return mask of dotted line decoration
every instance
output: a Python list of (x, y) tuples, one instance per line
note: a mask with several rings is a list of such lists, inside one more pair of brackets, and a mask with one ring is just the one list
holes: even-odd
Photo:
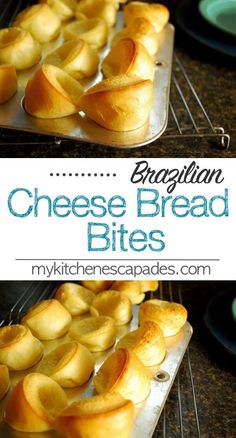
[(84, 173), (86, 172), (78, 173), (64, 173), (66, 172), (60, 173), (59, 172), (55, 173), (51, 172), (50, 175), (50, 177), (61, 177), (59, 176), (66, 177), (81, 177), (115, 177), (118, 175), (115, 173)]

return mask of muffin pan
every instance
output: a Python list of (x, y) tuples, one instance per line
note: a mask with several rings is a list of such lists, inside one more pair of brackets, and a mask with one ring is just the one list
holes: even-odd
[[(155, 57), (156, 69), (154, 81), (154, 103), (151, 112), (149, 122), (140, 128), (132, 131), (124, 132), (120, 132), (110, 131), (99, 126), (87, 118), (82, 112), (71, 116), (55, 119), (43, 119), (35, 118), (27, 114), (24, 110), (24, 90), (27, 82), (32, 76), (39, 64), (30, 69), (18, 72), (18, 92), (7, 102), (0, 106), (0, 127), (42, 134), (45, 134), (67, 138), (76, 141), (99, 144), (113, 147), (128, 148), (141, 146), (152, 142), (164, 132), (167, 125), (168, 117), (169, 92), (170, 88), (174, 35), (174, 27), (169, 23), (160, 35), (160, 47), (158, 52)], [(62, 44), (62, 38), (60, 35), (55, 41), (48, 43), (43, 46), (43, 52), (42, 61), (47, 54), (55, 49)], [(80, 80), (85, 89), (86, 89), (103, 79), (100, 69), (98, 74), (90, 80)], [(109, 42), (115, 32), (123, 27), (123, 13), (120, 10), (115, 28), (111, 32)], [(100, 53), (101, 62), (110, 49), (110, 43), (106, 46)]]
[[(153, 377), (151, 381), (151, 391), (149, 396), (143, 404), (137, 405), (137, 414), (133, 428), (132, 438), (151, 438), (178, 370), (192, 334), (192, 327), (187, 321), (184, 326), (178, 334), (174, 336), (166, 338), (167, 352), (165, 359), (159, 366), (149, 368)], [(91, 396), (94, 392), (92, 377), (85, 385), (71, 389), (65, 390), (70, 403), (79, 399)], [(4, 409), (6, 397), (0, 403), (0, 436), (3, 438), (27, 438), (29, 434), (14, 431), (7, 426), (3, 421)], [(133, 308), (133, 319), (129, 325), (118, 327), (118, 339), (129, 331), (137, 329), (138, 323), (138, 307), (136, 304)], [(51, 341), (44, 341), (45, 354), (57, 346), (72, 339), (66, 335), (62, 338)], [(107, 357), (114, 349), (114, 347), (101, 353), (93, 353), (96, 361), (95, 373)], [(14, 384), (29, 372), (34, 372), (37, 365), (27, 371), (19, 372), (10, 372), (11, 382)], [(54, 431), (30, 434), (35, 438), (55, 438), (59, 435)]]

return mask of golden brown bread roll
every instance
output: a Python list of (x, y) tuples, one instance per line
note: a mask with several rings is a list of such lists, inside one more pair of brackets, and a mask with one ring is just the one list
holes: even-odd
[(161, 363), (166, 355), (166, 346), (165, 341), (162, 330), (160, 328), (154, 321), (144, 321), (143, 323), (137, 330), (130, 332), (120, 339), (116, 346), (116, 349), (121, 348), (126, 348), (136, 354), (145, 366), (153, 366)]
[(94, 378), (94, 384), (96, 391), (100, 394), (108, 392), (117, 392), (126, 399), (131, 400), (136, 404), (145, 400), (149, 394), (150, 390), (150, 377), (146, 369), (138, 357), (133, 353), (123, 348), (115, 351), (112, 355), (108, 357), (98, 371)]
[(45, 374), (53, 379), (61, 386), (65, 388), (71, 388), (82, 385), (89, 380), (95, 365), (93, 356), (86, 347), (76, 342), (68, 342), (57, 347), (44, 356), (37, 368), (37, 372)]
[(73, 17), (74, 17), (75, 13), (76, 5), (76, 0), (40, 0), (39, 4), (40, 3), (46, 3), (53, 11), (59, 18), (62, 21), (67, 20)]
[(132, 304), (138, 304), (143, 301), (143, 300), (145, 296), (143, 292), (141, 290), (141, 282), (137, 281), (115, 281), (112, 285), (112, 290), (116, 290), (120, 292), (123, 296), (126, 296), (130, 300)]
[(12, 26), (20, 27), (30, 32), (34, 39), (40, 43), (48, 42), (54, 39), (59, 35), (61, 23), (60, 19), (58, 17), (47, 4), (42, 3), (30, 6), (25, 9), (18, 14)]
[(139, 320), (141, 325), (148, 320), (156, 322), (162, 330), (165, 337), (172, 336), (178, 333), (187, 320), (187, 311), (184, 306), (178, 303), (170, 302), (157, 299), (153, 299), (145, 302), (140, 305), (139, 310)]
[(112, 2), (108, 0), (80, 0), (77, 5), (75, 15), (82, 13), (89, 18), (93, 18), (97, 17), (101, 18), (105, 20), (108, 26), (113, 27), (116, 21), (117, 10), (117, 6), (115, 2)]
[(118, 325), (123, 325), (128, 323), (132, 318), (132, 306), (131, 302), (128, 298), (117, 291), (110, 290), (99, 293), (93, 301), (90, 308), (90, 313), (94, 316), (106, 315), (114, 319), (117, 326)]
[(62, 69), (76, 79), (80, 79), (93, 76), (97, 72), (98, 68), (99, 61), (99, 57), (96, 51), (84, 41), (80, 40), (72, 40), (65, 43), (54, 51), (48, 54), (44, 61), (45, 63), (49, 64), (54, 65)]
[(9, 374), (8, 367), (5, 365), (0, 364), (0, 400), (4, 397), (7, 392), (8, 392), (10, 384), (10, 379)]
[(137, 41), (131, 38), (121, 38), (117, 43), (113, 45), (107, 56), (104, 59), (102, 63), (102, 71), (105, 77), (109, 77), (121, 74), (126, 74), (129, 76), (137, 76), (143, 79), (149, 79), (152, 81), (154, 80), (155, 68), (155, 64), (152, 57), (149, 54), (143, 45)]
[(136, 40), (143, 45), (151, 56), (155, 55), (157, 53), (159, 46), (158, 35), (150, 21), (143, 17), (137, 17), (129, 23), (126, 27), (118, 31), (114, 36), (112, 40), (112, 45), (116, 44), (121, 38), (129, 37)]
[(87, 399), (81, 400), (73, 404), (64, 410), (56, 419), (56, 429), (68, 436), (73, 437), (100, 438), (109, 438), (112, 436), (116, 437), (129, 438), (132, 427), (134, 415), (134, 405), (130, 400), (126, 400), (118, 394), (113, 394), (108, 393), (101, 395), (96, 395)]
[(169, 11), (164, 5), (156, 3), (149, 3), (134, 1), (128, 4), (124, 9), (124, 21), (126, 25), (130, 24), (135, 18), (139, 17), (143, 17), (150, 21), (154, 27), (156, 32), (162, 31), (164, 27), (167, 23), (169, 19)]
[(92, 317), (83, 319), (79, 321), (73, 321), (73, 322), (69, 331), (69, 336), (76, 340), (88, 348), (91, 352), (103, 351), (111, 347), (115, 343), (116, 335), (116, 328), (114, 319), (107, 316), (100, 316), (96, 317)]
[(153, 292), (157, 290), (159, 284), (157, 280), (140, 280), (139, 282), (142, 293), (145, 293), (151, 291)]
[(69, 311), (71, 315), (75, 316), (76, 315), (81, 315), (89, 311), (90, 306), (95, 296), (93, 292), (80, 285), (73, 283), (64, 283), (60, 285), (56, 293), (55, 298)]
[(109, 289), (113, 282), (114, 281), (98, 280), (84, 280), (79, 282), (81, 283), (81, 284), (92, 291), (96, 294), (105, 290)]
[(149, 117), (153, 101), (153, 83), (149, 80), (144, 80), (137, 77), (130, 77), (126, 75), (120, 75), (103, 80), (87, 90), (81, 97), (79, 101), (79, 109), (83, 111), (87, 116), (98, 124), (109, 130), (118, 131), (128, 131), (136, 129), (140, 127), (146, 123)]
[(14, 66), (10, 64), (1, 64), (0, 67), (0, 104), (4, 103), (7, 101), (16, 93), (17, 89), (17, 78), (15, 66)]
[(43, 64), (35, 73), (33, 77), (28, 82), (25, 89), (24, 109), (32, 116), (42, 118), (55, 118), (64, 117), (78, 112), (77, 106), (79, 98), (83, 92), (83, 87), (73, 78), (67, 73), (58, 67), (47, 64)]
[(0, 63), (5, 64), (11, 64), (15, 66), (17, 70), (21, 70), (30, 68), (37, 63), (40, 59), (42, 50), (40, 44), (32, 38), (31, 34), (25, 30), (15, 27), (5, 28), (0, 30)]
[(28, 326), (34, 335), (38, 338), (42, 340), (49, 340), (58, 338), (65, 334), (68, 330), (72, 320), (70, 313), (66, 310), (58, 300), (52, 299), (44, 300), (39, 303), (32, 306), (22, 320), (22, 324)]
[(108, 27), (105, 21), (101, 18), (93, 18), (89, 19), (80, 19), (69, 24), (65, 26), (64, 31), (63, 29), (63, 34), (65, 41), (70, 40), (76, 39), (80, 39), (88, 43), (92, 48), (98, 49), (102, 47), (106, 44), (108, 37)]
[(24, 370), (32, 366), (38, 362), (42, 356), (43, 352), (43, 346), (40, 341), (33, 336), (29, 328), (17, 324), (0, 328), (0, 363), (4, 364), (8, 366), (10, 370)]
[(9, 395), (6, 406), (5, 415), (5, 420), (8, 425), (17, 431), (26, 432), (43, 432), (53, 429), (55, 417), (67, 406), (67, 398), (62, 388), (52, 379), (42, 374), (36, 373), (31, 373), (24, 377), (14, 388)]

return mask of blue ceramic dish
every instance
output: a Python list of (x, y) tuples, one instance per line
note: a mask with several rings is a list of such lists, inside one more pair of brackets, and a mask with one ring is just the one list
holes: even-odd
[(202, 16), (211, 24), (225, 32), (230, 34), (236, 36), (236, 0), (201, 0), (199, 4), (199, 10)]

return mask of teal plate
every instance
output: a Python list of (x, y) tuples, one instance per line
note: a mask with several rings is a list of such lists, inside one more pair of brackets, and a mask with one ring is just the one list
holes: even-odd
[(226, 351), (230, 353), (236, 357), (236, 331), (235, 322), (232, 315), (232, 302), (235, 297), (235, 286), (219, 293), (212, 298), (208, 304), (204, 316), (204, 320), (207, 327), (212, 336), (217, 340)]
[(231, 307), (233, 318), (235, 321), (236, 323), (236, 297), (235, 297), (232, 303)]
[(201, 0), (199, 3), (199, 10), (202, 16), (211, 24), (225, 32), (230, 34), (236, 36), (236, 0)]

